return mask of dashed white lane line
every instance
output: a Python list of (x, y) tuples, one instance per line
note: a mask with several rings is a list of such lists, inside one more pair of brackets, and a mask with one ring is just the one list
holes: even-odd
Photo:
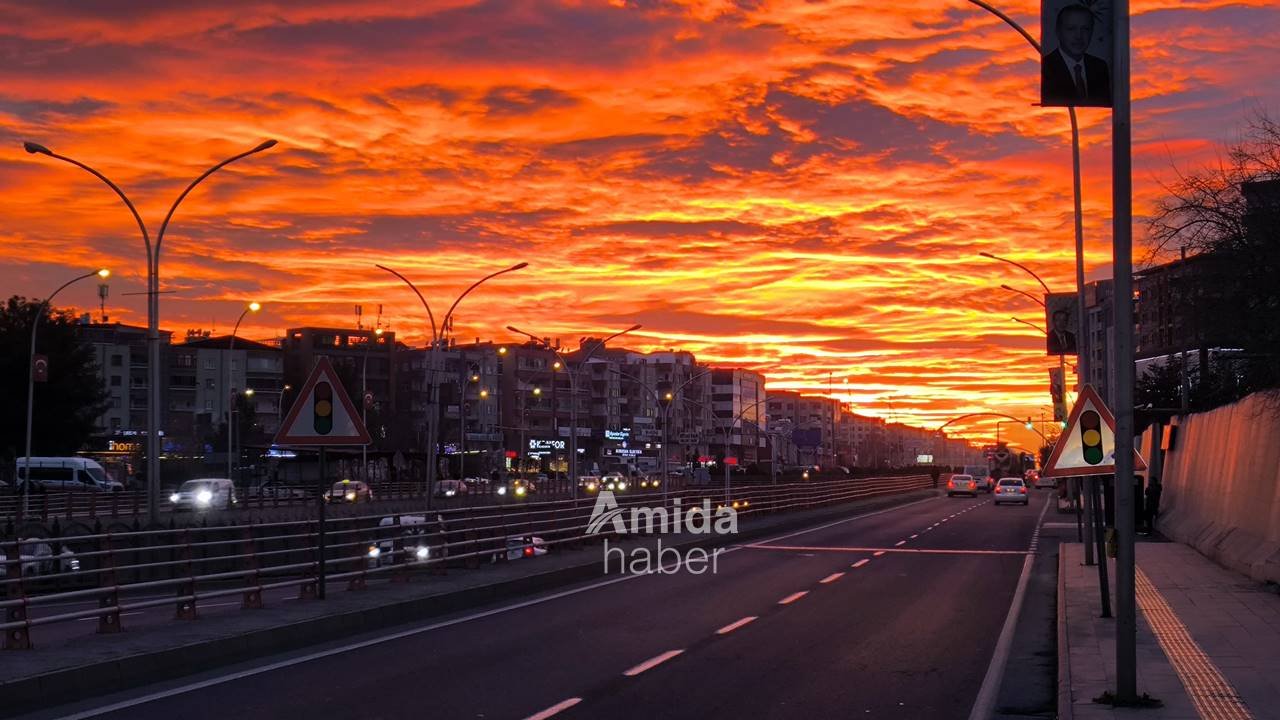
[(873, 555), (874, 557), (878, 557), (884, 555), (886, 551), (876, 551)]
[(915, 539), (919, 537), (919, 535), (917, 534), (912, 534), (909, 539)]
[(898, 547), (904, 545), (906, 541), (905, 540), (901, 540), (896, 543), (895, 542), (895, 547)]
[(828, 584), (837, 580), (844, 576), (845, 572), (836, 572), (824, 578), (819, 582), (822, 584)]
[(716, 635), (725, 635), (750, 623), (759, 618), (756, 616), (748, 616), (723, 627), (716, 631)]
[(780, 605), (788, 605), (798, 600), (808, 594), (808, 591), (799, 591), (788, 596), (782, 599), (777, 603)]
[(580, 703), (583, 699), (576, 697), (567, 699), (533, 715), (529, 716), (524, 720), (545, 720)]
[(638, 675), (683, 653), (683, 649), (671, 650), (647, 660), (640, 664), (635, 666), (624, 672), (624, 676), (631, 677)]
[(871, 560), (863, 558), (850, 566), (853, 568), (858, 568), (863, 566), (867, 564)]

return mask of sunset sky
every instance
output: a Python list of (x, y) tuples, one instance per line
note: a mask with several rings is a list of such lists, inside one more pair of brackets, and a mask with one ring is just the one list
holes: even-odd
[[(154, 233), (184, 185), (213, 163), (275, 137), (281, 144), (210, 178), (179, 209), (162, 250), (162, 328), (227, 330), (248, 299), (267, 305), (241, 335), (267, 340), (300, 323), (353, 326), (355, 304), (377, 313), (410, 344), (423, 344), (425, 321), (415, 297), (374, 263), (392, 265), (419, 283), (439, 316), (470, 281), (518, 261), (531, 265), (474, 293), (459, 308), (454, 334), (461, 340), (510, 338), (507, 323), (566, 342), (643, 323), (628, 345), (641, 350), (682, 347), (708, 362), (745, 365), (768, 373), (771, 388), (826, 392), (829, 377), (856, 411), (930, 427), (960, 413), (993, 410), (1037, 417), (1049, 404), (1043, 339), (1010, 316), (1042, 322), (1039, 307), (998, 285), (1036, 291), (1035, 281), (1006, 265), (976, 257), (983, 250), (1030, 264), (1058, 291), (1074, 290), (1069, 127), (1065, 109), (1038, 109), (1039, 62), (1024, 38), (965, 0), (825, 2), (799, 0), (475, 1), (311, 0), (293, 3), (232, 0), (0, 0), (0, 292), (40, 297), (85, 268), (112, 267), (110, 317), (145, 325), (144, 283), (145, 257), (138, 230), (118, 198), (86, 172), (21, 149), (29, 139), (92, 165), (125, 187)], [(1152, 0), (1133, 2), (1135, 213), (1141, 218), (1175, 170), (1209, 162), (1256, 107), (1280, 112), (1280, 8), (1274, 0)], [(1110, 113), (1081, 109), (1088, 278), (1110, 277)], [(1038, 2), (1007, 0), (1001, 5), (1038, 37)], [(59, 305), (97, 309), (96, 287), (87, 281), (59, 298)], [(968, 425), (974, 439), (991, 435), (992, 424)]]

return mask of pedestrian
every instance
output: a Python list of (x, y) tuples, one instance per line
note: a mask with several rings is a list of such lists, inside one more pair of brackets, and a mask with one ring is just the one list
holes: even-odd
[(939, 487), (940, 474), (941, 474), (939, 467), (935, 466), (931, 470), (932, 485), (935, 488)]
[(1153, 477), (1146, 488), (1145, 506), (1146, 516), (1146, 525), (1149, 533), (1156, 533), (1156, 523), (1159, 511), (1159, 504), (1162, 491), (1162, 483), (1158, 479)]

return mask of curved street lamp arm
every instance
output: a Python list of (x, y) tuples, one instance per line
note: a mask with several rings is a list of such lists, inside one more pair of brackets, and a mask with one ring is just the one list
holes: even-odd
[(432, 333), (431, 340), (433, 346), (437, 344), (438, 340), (438, 335), (435, 320), (429, 305), (417, 287), (403, 275), (395, 270), (380, 264), (376, 264), (375, 266), (395, 276), (405, 283), (418, 297), (427, 313), (431, 324), (431, 329)]
[(1032, 36), (1018, 23), (1006, 14), (983, 0), (968, 0), (973, 4), (995, 15), (1020, 34), (1038, 53), (1042, 52), (1040, 43)]
[[(43, 154), (81, 168), (100, 180), (116, 193), (126, 206), (134, 218), (143, 237), (147, 256), (148, 276), (152, 274), (154, 261), (151, 240), (145, 224), (135, 206), (121, 188), (103, 174), (92, 167), (78, 160), (53, 152), (42, 146), (32, 143), (23, 143), (29, 153), (37, 154)], [(149, 293), (154, 289), (148, 288)]]
[(1011, 320), (1026, 325), (1035, 329), (1042, 334), (1047, 335), (1047, 331), (1035, 324), (1012, 316)]
[[(1024, 421), (1011, 415), (993, 412), (979, 412), (977, 413), (970, 413), (958, 416), (947, 421), (934, 430), (934, 434), (939, 434), (944, 428), (953, 423), (961, 420), (973, 417), (998, 417), (1007, 419), (1025, 425)], [(1032, 427), (1031, 430), (1039, 435), (1047, 442), (1047, 438), (1044, 434)]]
[(191, 191), (204, 180), (215, 172), (228, 165), (249, 156), (266, 150), (276, 145), (277, 141), (268, 139), (254, 148), (231, 157), (211, 167), (190, 183), (172, 204), (161, 225), (156, 238), (155, 251), (156, 261), (158, 262), (162, 241), (168, 225), (180, 204)]
[(1051, 293), (1051, 291), (1042, 279), (1034, 272), (1025, 266), (1015, 261), (988, 253), (984, 251), (978, 254), (981, 256), (1001, 261), (1015, 266), (1027, 273), (1040, 283), (1047, 295)]
[(1042, 307), (1045, 307), (1045, 302), (1041, 299), (1024, 291), (1014, 288), (1006, 284), (1002, 284), (1000, 287), (1008, 291), (1020, 294), (1030, 299)]
[(526, 262), (522, 262), (513, 266), (486, 276), (475, 282), (470, 286), (455, 300), (446, 313), (442, 321), (441, 328), (441, 338), (448, 327), (450, 319), (456, 308), (463, 299), (480, 285), (489, 280), (504, 274), (522, 269), (529, 264)]

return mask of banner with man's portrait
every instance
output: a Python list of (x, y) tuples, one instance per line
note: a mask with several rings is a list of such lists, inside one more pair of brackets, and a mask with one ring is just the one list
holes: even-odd
[(1042, 25), (1041, 29), (1042, 67), (1041, 105), (1058, 107), (1075, 106), (1112, 107), (1112, 69), (1113, 13), (1109, 0), (1042, 0)]
[(1051, 356), (1068, 355), (1076, 355), (1078, 351), (1079, 319), (1077, 315), (1077, 295), (1073, 293), (1053, 293), (1045, 296), (1046, 312), (1046, 344), (1047, 354)]

